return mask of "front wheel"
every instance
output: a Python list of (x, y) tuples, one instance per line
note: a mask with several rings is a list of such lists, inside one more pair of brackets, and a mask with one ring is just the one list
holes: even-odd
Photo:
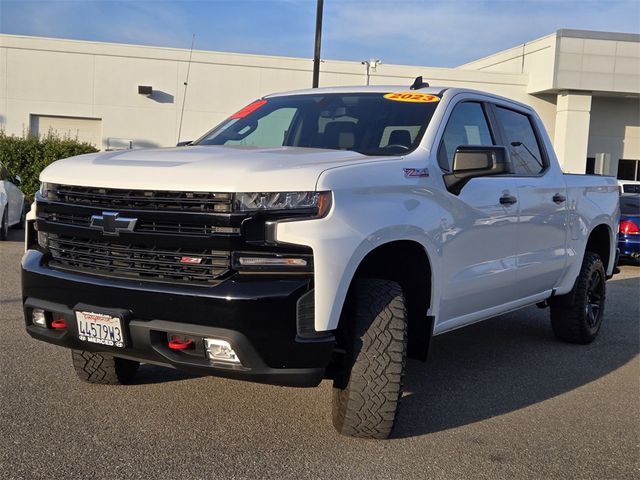
[(353, 317), (345, 320), (346, 324), (342, 331), (346, 358), (344, 370), (334, 383), (332, 407), (333, 424), (339, 433), (351, 436), (384, 439), (390, 435), (394, 425), (402, 391), (402, 381), (405, 368), (407, 344), (407, 316), (404, 296), (400, 285), (392, 281), (373, 279), (358, 279), (350, 303)]
[(72, 363), (77, 374), (80, 379), (89, 383), (110, 385), (125, 384), (130, 383), (134, 377), (139, 367), (139, 362), (116, 357), (110, 354), (78, 350), (72, 350)]
[(550, 301), (551, 311), (551, 323), (553, 331), (557, 338), (570, 343), (583, 344), (591, 343), (596, 337), (602, 324), (606, 293), (606, 274), (604, 265), (599, 255), (593, 252), (586, 252), (579, 275), (572, 291), (565, 295), (554, 298)]

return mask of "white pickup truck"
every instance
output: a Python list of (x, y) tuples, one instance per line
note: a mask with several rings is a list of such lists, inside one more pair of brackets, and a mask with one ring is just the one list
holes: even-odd
[(413, 86), (326, 88), (271, 95), (250, 104), (190, 145), (174, 148), (89, 154), (57, 161), (41, 172), (42, 187), (27, 221), (26, 252), (22, 262), (22, 284), (27, 333), (35, 338), (72, 349), (73, 365), (81, 379), (95, 383), (129, 383), (141, 361), (200, 373), (289, 386), (316, 386), (324, 378), (333, 380), (333, 422), (339, 433), (384, 439), (391, 433), (402, 392), (406, 356), (424, 359), (432, 336), (530, 305), (550, 306), (552, 331), (563, 341), (585, 344), (594, 340), (602, 324), (606, 281), (615, 271), (619, 193), (615, 178), (562, 174), (541, 120), (530, 107), (501, 97), (467, 89), (426, 86), (417, 81)]

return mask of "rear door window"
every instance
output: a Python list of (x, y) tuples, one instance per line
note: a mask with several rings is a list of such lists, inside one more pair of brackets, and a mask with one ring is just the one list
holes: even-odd
[(545, 169), (544, 162), (539, 144), (531, 119), (528, 115), (509, 109), (500, 106), (496, 106), (496, 115), (502, 127), (506, 139), (507, 147), (510, 152), (510, 157), (513, 164), (515, 174), (519, 176), (530, 176), (539, 174)]

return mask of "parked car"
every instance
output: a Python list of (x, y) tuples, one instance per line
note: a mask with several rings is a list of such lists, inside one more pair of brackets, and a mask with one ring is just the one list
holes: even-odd
[(636, 263), (640, 263), (640, 194), (623, 194), (620, 199), (620, 208), (621, 214), (619, 227), (618, 246), (620, 250), (620, 257), (623, 259), (629, 259)]
[(640, 182), (634, 181), (619, 180), (618, 183), (619, 184), (621, 189), (621, 193), (632, 193), (639, 194), (640, 192)]
[(20, 176), (11, 177), (7, 169), (0, 162), (0, 240), (7, 240), (8, 230), (11, 226), (19, 226), (24, 224), (25, 202), (25, 195), (19, 190)]
[(207, 374), (288, 386), (316, 386), (325, 378), (333, 380), (333, 423), (341, 434), (386, 439), (394, 426), (407, 357), (425, 359), (431, 337), (530, 305), (549, 306), (552, 329), (560, 340), (584, 345), (595, 340), (603, 320), (606, 280), (614, 273), (619, 209), (619, 189), (615, 179), (601, 176), (563, 174), (541, 120), (531, 107), (496, 95), (460, 88), (430, 87), (417, 80), (414, 85), (315, 89), (267, 96), (240, 110), (191, 145), (174, 148), (97, 153), (53, 162), (40, 175), (42, 186), (28, 220), (27, 250), (22, 263), (22, 294), (27, 332), (36, 339), (71, 349), (71, 361), (79, 378), (92, 383), (117, 384), (131, 381), (141, 361)]

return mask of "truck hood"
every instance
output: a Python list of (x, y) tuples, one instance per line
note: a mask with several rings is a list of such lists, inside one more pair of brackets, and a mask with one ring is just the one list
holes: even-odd
[(381, 159), (382, 157), (370, 157), (351, 151), (329, 150), (292, 147), (262, 148), (231, 146), (193, 146), (189, 147), (119, 151), (90, 154), (73, 157), (54, 162), (41, 173), (40, 180), (52, 183), (111, 188), (188, 191), (244, 192), (259, 191), (314, 191), (318, 177), (324, 170), (338, 166)]

